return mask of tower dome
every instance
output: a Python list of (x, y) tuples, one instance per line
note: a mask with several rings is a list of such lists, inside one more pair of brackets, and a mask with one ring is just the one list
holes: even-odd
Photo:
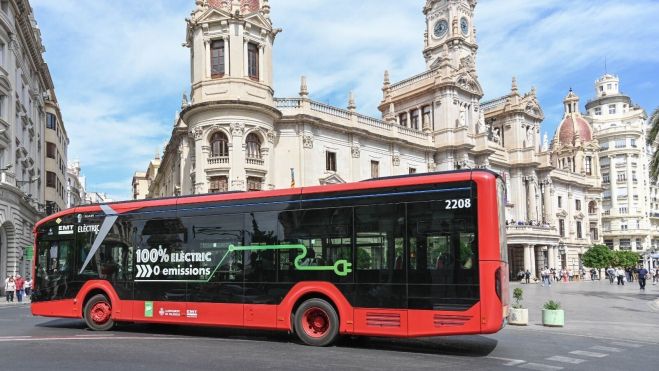
[(593, 140), (593, 134), (589, 122), (583, 118), (579, 112), (579, 98), (571, 89), (564, 100), (564, 104), (565, 110), (564, 117), (558, 128), (558, 138), (560, 143), (565, 144), (576, 144), (577, 138), (584, 142), (588, 142)]

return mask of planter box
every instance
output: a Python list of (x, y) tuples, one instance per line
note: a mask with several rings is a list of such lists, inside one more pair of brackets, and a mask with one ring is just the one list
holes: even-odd
[(528, 308), (511, 308), (510, 310), (509, 319), (508, 323), (512, 325), (519, 325), (524, 326), (528, 325)]
[(564, 310), (561, 309), (557, 310), (550, 310), (542, 309), (542, 323), (544, 326), (559, 327), (564, 327)]

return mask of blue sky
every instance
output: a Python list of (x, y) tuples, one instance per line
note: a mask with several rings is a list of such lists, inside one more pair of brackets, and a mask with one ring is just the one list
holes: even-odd
[[(69, 160), (80, 160), (89, 190), (107, 192), (116, 199), (129, 199), (131, 177), (135, 171), (144, 171), (149, 161), (169, 138), (176, 110), (180, 107), (181, 94), (189, 90), (189, 53), (181, 45), (185, 37), (185, 18), (194, 7), (194, 0), (30, 0), (43, 35), (46, 54), (70, 140)], [(486, 100), (505, 94), (510, 90), (511, 76), (516, 76), (521, 90), (525, 92), (536, 86), (546, 117), (541, 130), (552, 136), (562, 116), (562, 100), (571, 86), (582, 99), (582, 110), (586, 100), (594, 95), (593, 82), (604, 73), (604, 60), (606, 56), (609, 73), (620, 75), (622, 90), (650, 113), (659, 103), (659, 4), (657, 0), (571, 0), (480, 0), (476, 8), (476, 25), (479, 44), (477, 65)], [(274, 25), (285, 29), (276, 39), (274, 67), (276, 97), (296, 96), (299, 89), (299, 75), (307, 75), (311, 98), (342, 107), (346, 106), (350, 89), (356, 93), (358, 111), (377, 117), (384, 69), (390, 70), (392, 80), (398, 81), (424, 71), (425, 64), (421, 53), (425, 23), (421, 10), (426, 0), (270, 0)]]

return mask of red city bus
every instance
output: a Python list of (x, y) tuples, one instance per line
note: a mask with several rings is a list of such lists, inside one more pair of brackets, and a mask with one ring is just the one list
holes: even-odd
[(331, 344), (340, 334), (399, 337), (494, 333), (503, 328), (508, 310), (508, 270), (503, 211), (503, 182), (493, 173), (482, 169), (384, 178), (356, 183), (253, 192), (239, 192), (81, 206), (44, 218), (35, 227), (34, 292), (32, 296), (32, 314), (40, 316), (82, 318), (91, 330), (109, 330), (116, 322), (134, 322), (235, 327), (295, 332), (305, 344), (320, 346)]

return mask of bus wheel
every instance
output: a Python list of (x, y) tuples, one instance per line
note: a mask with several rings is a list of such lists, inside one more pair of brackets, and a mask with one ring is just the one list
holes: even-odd
[(84, 311), (84, 318), (86, 323), (89, 328), (95, 331), (106, 331), (112, 328), (114, 324), (111, 314), (112, 310), (110, 301), (105, 295), (97, 294), (90, 299), (85, 306)]
[(306, 301), (300, 305), (295, 314), (295, 331), (297, 335), (305, 344), (315, 346), (326, 346), (332, 344), (336, 339), (338, 335), (339, 319), (337, 314), (333, 307), (325, 300), (313, 298)]

